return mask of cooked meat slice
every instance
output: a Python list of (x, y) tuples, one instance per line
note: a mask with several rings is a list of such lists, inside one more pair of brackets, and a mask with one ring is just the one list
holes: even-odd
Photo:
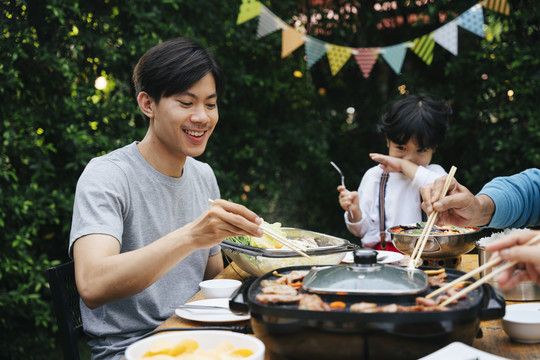
[(380, 306), (377, 308), (377, 312), (389, 312), (387, 313), (394, 312), (398, 312), (399, 308), (400, 307), (396, 304), (387, 304), (389, 305)]
[(359, 302), (361, 303), (356, 303), (351, 305), (350, 308), (351, 311), (358, 312), (364, 312), (370, 309), (376, 308), (378, 304), (374, 303), (364, 302)]
[(320, 298), (320, 296), (313, 294), (302, 294), (300, 299), (298, 308), (304, 310), (328, 311), (331, 310), (330, 306)]
[(301, 280), (309, 273), (309, 270), (294, 270), (287, 274), (282, 276), (275, 280), (278, 283), (283, 284), (287, 284), (292, 283), (296, 281)]
[[(456, 294), (462, 290), (461, 288), (456, 287), (452, 287), (447, 290), (446, 289), (446, 294), (451, 297), (452, 296)], [(461, 299), (466, 298), (467, 295), (466, 294), (462, 294), (458, 299)]]
[(289, 285), (277, 284), (278, 285), (273, 285), (267, 286), (262, 289), (263, 294), (272, 294), (293, 295), (297, 295), (297, 290)]
[(448, 276), (446, 272), (433, 276), (429, 276), (428, 279), (429, 285), (433, 287), (440, 287), (444, 284), (446, 283), (446, 277)]
[(431, 306), (437, 306), (438, 304), (437, 300), (433, 299), (428, 299), (424, 297), (417, 297), (416, 299), (416, 303), (420, 305)]
[(269, 303), (292, 303), (297, 302), (301, 299), (300, 295), (275, 294), (257, 294), (256, 297), (257, 301), (264, 304)]

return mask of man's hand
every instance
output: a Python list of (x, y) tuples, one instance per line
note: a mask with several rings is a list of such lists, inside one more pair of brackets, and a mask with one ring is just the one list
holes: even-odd
[(437, 224), (442, 225), (471, 226), (482, 226), (489, 223), (494, 211), (494, 203), (488, 196), (484, 195), (475, 196), (464, 186), (460, 184), (454, 179), (451, 182), (446, 196), (439, 200), (446, 178), (445, 176), (436, 179), (434, 183), (423, 186), (420, 191), (423, 201), (421, 205), (423, 210), (429, 215), (434, 211), (438, 212)]
[(527, 246), (520, 246), (536, 236), (540, 236), (540, 231), (516, 231), (486, 246), (486, 251), (493, 252), (493, 256), (500, 256), (507, 261), (517, 261), (518, 263), (513, 267), (499, 274), (497, 280), (502, 290), (509, 289), (521, 282), (531, 280), (540, 286), (540, 241), (533, 245)]

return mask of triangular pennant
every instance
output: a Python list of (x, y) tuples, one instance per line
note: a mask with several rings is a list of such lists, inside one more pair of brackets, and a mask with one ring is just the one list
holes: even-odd
[(460, 15), (457, 19), (459, 19), (458, 25), (463, 28), (481, 37), (485, 37), (484, 26), (484, 19), (482, 6), (476, 4), (464, 13)]
[(282, 58), (287, 56), (299, 47), (304, 43), (304, 35), (302, 34), (292, 27), (286, 25), (282, 33)]
[(280, 25), (279, 20), (276, 20), (276, 16), (267, 8), (265, 6), (261, 6), (258, 25), (257, 32), (257, 38), (261, 38), (267, 35), (280, 29)]
[(377, 59), (379, 54), (378, 51), (379, 47), (372, 47), (370, 48), (356, 48), (356, 53), (354, 57), (363, 74), (364, 78), (368, 78)]
[(458, 55), (458, 30), (456, 21), (452, 21), (437, 29), (433, 33), (433, 38), (435, 42), (450, 52), (454, 55)]
[(414, 53), (428, 65), (430, 65), (433, 59), (433, 53), (435, 42), (431, 37), (431, 33), (414, 40), (414, 44), (412, 50)]
[(327, 55), (332, 75), (336, 75), (343, 66), (351, 56), (351, 48), (347, 47), (328, 44), (329, 48), (327, 51)]
[(312, 67), (322, 56), (326, 53), (325, 42), (306, 35), (305, 42), (305, 46), (306, 60), (308, 68)]
[(482, 1), (482, 6), (486, 8), (503, 14), (508, 15), (510, 14), (510, 8), (508, 2), (505, 0), (486, 0)]
[(260, 14), (260, 10), (263, 5), (259, 1), (251, 0), (242, 0), (242, 4), (240, 5), (240, 9), (237, 20), (237, 24), (240, 24), (253, 18)]
[(394, 71), (396, 74), (400, 74), (404, 59), (406, 55), (407, 47), (407, 42), (399, 44), (382, 48), (381, 55), (384, 59)]

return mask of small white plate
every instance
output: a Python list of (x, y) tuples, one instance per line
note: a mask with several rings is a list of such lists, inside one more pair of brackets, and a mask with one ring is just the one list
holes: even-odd
[[(397, 252), (391, 251), (376, 250), (377, 252), (377, 262), (383, 264), (387, 264), (396, 262), (401, 260), (404, 256), (403, 254)], [(344, 263), (354, 263), (354, 257), (353, 252), (348, 252), (342, 261)]]
[[(220, 310), (222, 309), (176, 309), (175, 313), (179, 316), (185, 319), (194, 321), (215, 323), (244, 321), (250, 319), (250, 315), (246, 313), (245, 315), (237, 315), (226, 309)], [(190, 302), (188, 303), (194, 305), (212, 306), (229, 307), (229, 298), (213, 298), (211, 299), (207, 299)]]
[(529, 302), (531, 303), (515, 304), (506, 306), (506, 313), (510, 310), (523, 310), (536, 311), (540, 311), (540, 302)]
[(509, 360), (506, 358), (501, 357), (479, 350), (460, 342), (454, 342), (431, 354), (421, 358), (418, 360), (445, 360), (466, 359), (489, 360)]

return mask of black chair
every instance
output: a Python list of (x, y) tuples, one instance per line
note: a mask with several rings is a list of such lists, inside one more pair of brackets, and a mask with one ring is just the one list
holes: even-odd
[(85, 336), (83, 330), (79, 301), (80, 297), (75, 283), (74, 266), (73, 260), (69, 262), (47, 269), (48, 279), (53, 303), (53, 307), (59, 330), (60, 342), (65, 360), (79, 360), (78, 341)]

